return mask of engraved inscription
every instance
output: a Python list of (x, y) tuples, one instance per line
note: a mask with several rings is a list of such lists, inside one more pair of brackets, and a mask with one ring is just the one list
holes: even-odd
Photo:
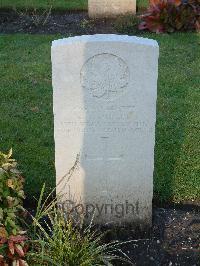
[(84, 122), (68, 122), (60, 123), (58, 126), (59, 130), (65, 132), (66, 134), (67, 135), (72, 134), (73, 137), (75, 135), (73, 134), (86, 133), (97, 133), (101, 134), (105, 133), (110, 134), (117, 134), (117, 135), (126, 133), (131, 132), (133, 133), (139, 130), (140, 131), (144, 131), (148, 130), (148, 126), (145, 122), (141, 121), (137, 121), (132, 123), (125, 123), (127, 122), (121, 123), (117, 123), (111, 122), (103, 123), (97, 122), (88, 121)]
[(104, 53), (106, 54), (100, 54), (96, 55), (88, 60), (82, 67), (80, 77), (82, 86), (91, 93), (91, 95), (97, 99), (108, 100), (113, 100), (119, 97), (126, 92), (129, 81), (129, 69), (126, 63), (119, 57), (115, 55)]
[[(147, 131), (149, 127), (147, 121), (142, 121), (137, 118), (135, 110), (135, 105), (125, 105), (115, 106), (111, 105), (107, 107), (107, 111), (103, 112), (100, 108), (92, 108), (84, 109), (74, 108), (74, 110), (71, 110), (71, 117), (73, 117), (73, 120), (65, 120), (61, 122), (57, 125), (60, 131), (64, 132), (68, 135), (74, 136), (74, 134), (84, 133), (107, 134), (118, 135), (126, 133), (135, 133), (139, 131), (142, 132)], [(86, 111), (87, 114), (85, 118), (85, 113), (79, 110)]]

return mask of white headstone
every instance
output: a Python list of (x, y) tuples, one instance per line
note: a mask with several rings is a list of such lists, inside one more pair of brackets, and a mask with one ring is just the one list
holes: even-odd
[(136, 0), (88, 0), (88, 6), (89, 16), (93, 18), (104, 17), (110, 17), (120, 15), (124, 15), (128, 13), (131, 14), (135, 14), (136, 12)]
[(95, 209), (94, 222), (101, 224), (111, 222), (118, 224), (128, 223), (146, 225), (151, 225), (152, 210), (153, 180), (156, 108), (159, 47), (156, 41), (143, 38), (114, 35), (95, 35), (70, 38), (54, 41), (52, 47), (53, 82), (55, 141), (55, 154), (57, 185), (57, 193), (64, 193), (66, 207), (80, 205), (72, 210), (80, 214), (84, 213), (90, 219)]

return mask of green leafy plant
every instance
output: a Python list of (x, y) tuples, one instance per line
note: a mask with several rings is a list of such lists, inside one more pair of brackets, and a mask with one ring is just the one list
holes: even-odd
[(24, 178), (21, 176), (21, 172), (17, 170), (17, 164), (15, 160), (11, 158), (12, 156), (12, 150), (7, 154), (0, 152), (0, 266), (15, 265), (23, 266), (28, 265), (24, 259), (27, 249), (26, 240), (28, 239), (25, 235), (26, 232), (22, 231), (20, 224), (19, 218), (22, 212), (24, 211), (23, 206), (23, 200), (25, 197), (23, 189), (24, 182)]
[[(51, 200), (53, 194), (54, 196), (55, 188), (44, 201), (45, 184), (42, 189), (35, 215), (25, 216), (26, 219), (21, 220), (19, 218), (24, 211), (23, 205), (24, 193), (23, 188), (24, 180), (17, 168), (17, 163), (12, 157), (12, 150), (7, 154), (0, 153), (0, 266), (54, 265), (59, 266), (67, 266), (114, 265), (111, 263), (118, 260), (127, 262), (131, 264), (128, 257), (118, 248), (123, 244), (117, 241), (107, 243), (103, 243), (104, 233), (99, 233), (90, 225), (84, 227), (81, 219), (77, 221), (73, 220), (73, 215), (66, 213), (63, 209), (59, 207), (60, 197), (55, 197)], [(22, 220), (26, 224), (27, 231), (22, 231), (22, 224)], [(75, 164), (69, 172), (68, 175), (69, 177), (76, 166), (76, 161)]]
[[(28, 261), (30, 265), (45, 265), (68, 266), (73, 266), (108, 265), (113, 266), (112, 262), (117, 260), (124, 261), (131, 264), (128, 257), (118, 248), (123, 244), (117, 241), (106, 244), (103, 244), (104, 233), (99, 233), (90, 225), (84, 228), (81, 223), (77, 222), (75, 223), (73, 219), (64, 213), (63, 209), (57, 207), (58, 199), (55, 199), (48, 204), (47, 205), (48, 199), (42, 204), (44, 191), (44, 187), (43, 187), (39, 201), (37, 211), (34, 217), (32, 216), (33, 223), (28, 231), (30, 235), (30, 250), (27, 255)], [(124, 255), (120, 257), (120, 253)]]
[(167, 32), (181, 31), (192, 30), (196, 29), (198, 32), (200, 29), (200, 0), (150, 0), (150, 6), (145, 14), (139, 17), (143, 20), (139, 25), (139, 30), (147, 30), (158, 33)]
[(86, 29), (91, 29), (93, 25), (93, 21), (91, 20), (83, 19), (80, 24), (80, 26), (83, 30)]
[(138, 32), (138, 28), (139, 18), (136, 16), (131, 15), (127, 15), (125, 16), (121, 16), (117, 17), (114, 23), (114, 26), (117, 31), (118, 32), (124, 34), (137, 34)]

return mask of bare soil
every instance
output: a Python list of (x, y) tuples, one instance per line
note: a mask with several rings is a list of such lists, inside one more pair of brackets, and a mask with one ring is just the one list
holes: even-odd
[[(30, 12), (20, 11), (16, 12), (11, 10), (0, 10), (0, 33), (10, 33), (8, 34), (17, 33), (42, 34), (59, 34), (57, 33), (68, 35), (79, 35), (100, 33), (116, 33), (113, 23), (113, 19), (103, 19), (93, 20), (88, 18), (87, 12), (63, 13), (53, 13), (48, 17), (37, 14), (33, 14), (29, 11)], [(45, 18), (47, 20), (45, 23)]]
[(187, 209), (187, 207), (183, 207), (182, 209), (174, 208), (156, 208), (155, 206), (153, 213), (153, 226), (148, 237), (140, 238), (135, 239), (134, 232), (132, 236), (131, 233), (125, 235), (124, 241), (134, 240), (123, 247), (123, 251), (132, 259), (134, 265), (141, 266), (147, 265), (148, 266), (160, 266), (162, 265), (171, 266), (175, 265), (180, 266), (195, 266), (200, 265), (200, 214), (199, 209), (194, 207)]

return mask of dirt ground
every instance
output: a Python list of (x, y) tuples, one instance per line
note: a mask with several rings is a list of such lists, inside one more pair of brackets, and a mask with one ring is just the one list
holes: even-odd
[[(153, 207), (153, 219), (152, 228), (146, 232), (131, 228), (131, 225), (124, 227), (97, 228), (106, 234), (104, 241), (107, 243), (118, 240), (121, 244), (120, 247), (122, 252), (126, 254), (134, 266), (200, 266), (200, 205), (192, 204), (194, 205), (189, 205), (167, 206), (163, 208), (156, 206)], [(36, 209), (32, 207), (31, 208), (32, 202), (25, 201), (25, 208), (34, 215)], [(131, 263), (116, 262), (114, 265), (119, 266), (127, 266)]]
[[(123, 248), (124, 252), (130, 257), (134, 265), (138, 265), (158, 266), (163, 265), (170, 266), (174, 265), (181, 266), (195, 266), (200, 265), (200, 213), (198, 209), (193, 207), (187, 210), (187, 206), (182, 209), (174, 208), (159, 208), (155, 207), (153, 213), (153, 226), (149, 236), (138, 240), (134, 240)], [(126, 237), (125, 241), (136, 238), (133, 236)]]
[[(151, 266), (162, 265), (171, 266), (175, 265), (179, 266), (196, 266), (200, 265), (200, 207), (192, 205), (182, 205), (182, 209), (180, 206), (170, 206), (163, 208), (158, 207), (156, 204), (153, 211), (153, 226), (149, 234), (142, 238), (132, 230), (125, 230), (121, 237), (123, 241), (133, 241), (123, 246), (123, 250), (131, 259), (134, 265), (142, 266), (146, 265)], [(11, 34), (15, 33), (46, 34), (64, 34), (68, 36), (101, 33), (117, 33), (116, 27), (113, 20), (107, 20), (103, 19), (99, 20), (90, 20), (88, 17), (86, 12), (72, 13), (54, 13), (50, 15), (48, 21), (44, 24), (45, 16), (39, 17), (36, 15), (25, 12), (18, 12), (7, 10), (0, 10), (0, 33), (7, 33)], [(38, 19), (40, 22), (36, 26)]]
[(54, 13), (49, 16), (48, 20), (44, 23), (46, 17), (32, 14), (25, 12), (18, 12), (7, 10), (0, 10), (0, 33), (19, 33), (42, 34), (56, 34), (58, 33), (68, 35), (79, 35), (100, 33), (116, 33), (116, 30), (113, 24), (113, 20), (105, 19), (93, 20), (88, 18), (87, 12), (65, 13)]

